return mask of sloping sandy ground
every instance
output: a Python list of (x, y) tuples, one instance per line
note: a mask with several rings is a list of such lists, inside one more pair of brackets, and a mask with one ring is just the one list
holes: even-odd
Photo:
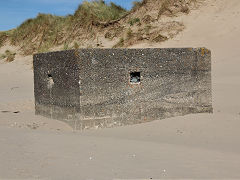
[(180, 17), (186, 26), (186, 30), (174, 39), (162, 44), (140, 45), (136, 47), (206, 47), (212, 50), (213, 94), (214, 114), (203, 114), (172, 118), (139, 125), (116, 128), (78, 132), (72, 132), (71, 128), (63, 123), (34, 115), (33, 84), (31, 65), (23, 65), (30, 62), (31, 57), (27, 57), (8, 64), (0, 62), (0, 179), (16, 178), (21, 179), (31, 178), (36, 179), (139, 179), (181, 178), (200, 179), (206, 178), (215, 179), (223, 178), (228, 179), (234, 178), (240, 179), (240, 143), (239, 138), (240, 130), (240, 53), (239, 49), (240, 37), (240, 0), (206, 0), (205, 4), (198, 10), (193, 11), (190, 15)]

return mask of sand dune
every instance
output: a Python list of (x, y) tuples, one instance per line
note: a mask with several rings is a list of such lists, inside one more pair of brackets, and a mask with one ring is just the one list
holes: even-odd
[(240, 179), (240, 144), (239, 140), (240, 116), (240, 58), (239, 44), (240, 40), (240, 0), (206, 0), (201, 8), (193, 11), (190, 15), (178, 17), (185, 25), (186, 29), (177, 37), (162, 44), (141, 44), (134, 47), (206, 47), (212, 50), (212, 63), (213, 98), (214, 114), (191, 115), (162, 120), (144, 124), (110, 129), (95, 130), (80, 132), (73, 132), (66, 124), (34, 115), (33, 82), (32, 66), (24, 64), (30, 61), (32, 57), (21, 58), (11, 63), (0, 62), (0, 142), (1, 146), (0, 157), (0, 178), (21, 178), (78, 179), (129, 179), (190, 178), (228, 178), (235, 178)]

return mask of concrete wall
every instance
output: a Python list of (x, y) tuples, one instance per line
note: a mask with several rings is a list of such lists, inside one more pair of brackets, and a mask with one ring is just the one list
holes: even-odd
[[(79, 112), (80, 105), (80, 101), (79, 96), (80, 96), (79, 83), (79, 73), (78, 60), (75, 55), (72, 51), (63, 51), (65, 52), (50, 53), (40, 54), (34, 55), (34, 85), (35, 101), (35, 105), (36, 115), (41, 115), (52, 118), (57, 119), (64, 120), (70, 123), (74, 123), (72, 121)], [(48, 76), (52, 76), (52, 78)]]
[[(36, 106), (36, 114), (44, 115), (50, 117), (66, 121), (72, 126), (77, 129), (82, 129), (94, 127), (109, 127), (140, 123), (175, 116), (183, 115), (193, 113), (199, 113), (212, 112), (211, 91), (211, 55), (210, 51), (204, 48), (195, 49), (189, 48), (181, 49), (83, 49), (34, 55), (35, 92)], [(140, 72), (140, 83), (130, 83), (130, 72)], [(54, 83), (51, 88), (48, 84), (49, 78), (47, 74), (51, 72)]]

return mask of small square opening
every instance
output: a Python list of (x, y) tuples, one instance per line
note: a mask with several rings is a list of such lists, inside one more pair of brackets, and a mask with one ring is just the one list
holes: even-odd
[(140, 83), (141, 79), (140, 78), (140, 72), (131, 72), (130, 75), (130, 83)]

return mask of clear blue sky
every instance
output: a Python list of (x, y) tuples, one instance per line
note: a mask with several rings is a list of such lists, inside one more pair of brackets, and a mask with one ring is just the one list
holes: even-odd
[[(35, 17), (39, 13), (49, 13), (57, 15), (62, 15), (73, 14), (75, 10), (76, 10), (78, 6), (83, 0), (0, 0), (0, 31), (8, 30), (16, 27), (21, 24), (21, 23), (27, 19)], [(131, 9), (133, 0), (105, 0), (106, 3), (111, 2), (113, 2), (127, 9)]]

